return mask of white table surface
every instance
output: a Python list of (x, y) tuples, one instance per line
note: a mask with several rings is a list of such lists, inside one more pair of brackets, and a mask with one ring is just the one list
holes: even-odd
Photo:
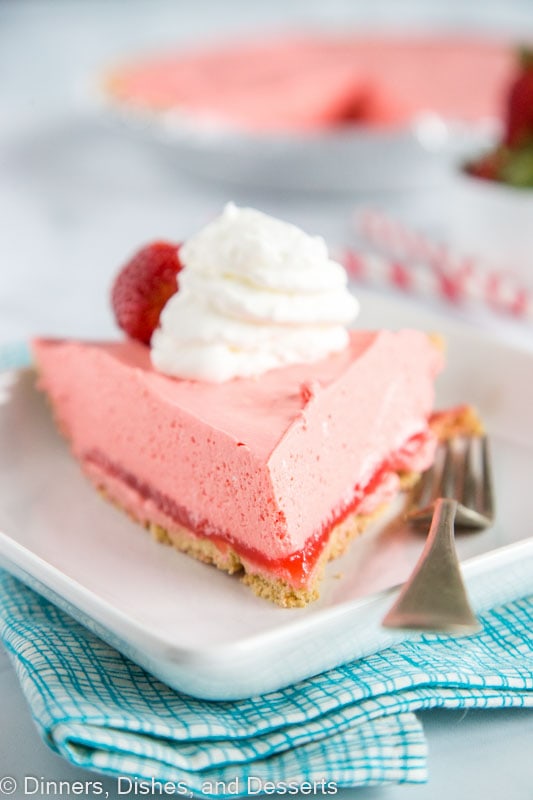
[[(167, 151), (130, 138), (90, 117), (79, 103), (80, 89), (97, 67), (123, 53), (181, 42), (190, 43), (225, 33), (300, 25), (338, 27), (347, 23), (357, 28), (380, 25), (514, 33), (533, 28), (533, 3), (529, 0), (506, 2), (382, 2), (275, 0), (263, 4), (244, 0), (147, 1), (135, 0), (61, 0), (0, 2), (0, 342), (21, 339), (36, 333), (79, 336), (106, 336), (114, 330), (107, 299), (109, 285), (118, 265), (140, 244), (163, 236), (178, 241), (218, 211), (227, 200), (258, 207), (294, 221), (336, 243), (346, 241), (353, 196), (292, 194), (200, 180), (180, 170)], [(430, 782), (425, 786), (403, 786), (342, 792), (342, 797), (388, 800), (500, 798), (527, 800), (533, 799), (533, 717), (526, 711), (435, 712), (421, 714), (429, 743)], [(0, 776), (13, 775), (21, 785), (26, 774), (53, 780), (88, 780), (91, 776), (58, 758), (40, 741), (5, 651), (0, 650)], [(531, 347), (531, 332), (501, 320), (480, 317), (476, 323), (490, 326), (510, 340)], [(432, 198), (421, 195), (401, 199), (411, 204), (412, 216), (429, 214)], [(118, 797), (115, 780), (104, 780), (110, 798)], [(20, 787), (12, 797), (27, 797)]]

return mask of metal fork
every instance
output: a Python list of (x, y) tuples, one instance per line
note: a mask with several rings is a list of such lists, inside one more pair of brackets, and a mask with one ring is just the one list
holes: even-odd
[(417, 524), (431, 524), (425, 547), (410, 577), (402, 588), (396, 601), (383, 620), (384, 627), (464, 634), (473, 633), (481, 628), (471, 608), (462, 578), (456, 550), (454, 533), (455, 525), (470, 530), (480, 530), (490, 526), (494, 518), (494, 500), (488, 441), (486, 436), (474, 437), (456, 437), (440, 445), (441, 452), (433, 467), (422, 475), (407, 519)]

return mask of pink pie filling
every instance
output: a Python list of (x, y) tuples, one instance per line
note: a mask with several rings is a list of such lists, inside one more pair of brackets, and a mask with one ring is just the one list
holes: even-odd
[(353, 332), (347, 350), (316, 363), (274, 370), (254, 379), (237, 379), (220, 385), (168, 378), (151, 369), (148, 348), (135, 342), (108, 343), (38, 340), (33, 345), (42, 388), (48, 393), (60, 425), (70, 439), (74, 453), (90, 477), (139, 520), (155, 522), (170, 531), (182, 525), (198, 536), (208, 537), (222, 549), (232, 546), (247, 567), (300, 587), (308, 582), (333, 526), (353, 511), (367, 514), (398, 491), (397, 471), (424, 469), (433, 459), (434, 443), (427, 421), (434, 402), (434, 379), (442, 364), (442, 356), (424, 333), (408, 330), (397, 332)]
[(197, 119), (254, 131), (296, 131), (313, 130), (353, 122), (375, 125), (408, 124), (420, 112), (434, 112), (447, 118), (469, 120), (500, 116), (500, 98), (513, 70), (512, 47), (495, 41), (452, 37), (313, 36), (309, 35), (234, 42), (208, 49), (156, 56), (119, 67), (108, 78), (108, 90), (112, 96), (133, 106), (157, 110), (177, 110)]

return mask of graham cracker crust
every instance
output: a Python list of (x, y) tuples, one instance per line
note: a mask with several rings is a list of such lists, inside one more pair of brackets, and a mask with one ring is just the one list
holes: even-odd
[[(200, 538), (183, 525), (170, 531), (157, 524), (134, 519), (148, 529), (157, 542), (173, 546), (177, 550), (203, 563), (212, 565), (230, 575), (240, 574), (242, 582), (250, 588), (258, 596), (284, 608), (304, 607), (319, 597), (319, 588), (327, 563), (343, 555), (352, 541), (385, 512), (389, 504), (384, 504), (370, 514), (362, 514), (352, 513), (333, 528), (326, 545), (315, 568), (313, 580), (310, 586), (298, 588), (279, 578), (271, 578), (255, 572), (236, 552), (229, 544), (222, 548), (208, 539)], [(401, 488), (404, 492), (415, 486), (419, 478), (419, 473), (404, 473), (399, 476)], [(106, 491), (100, 487), (100, 491), (107, 499), (111, 499)]]
[(315, 576), (310, 587), (298, 588), (279, 578), (270, 578), (253, 572), (234, 550), (229, 546), (223, 551), (211, 541), (199, 538), (186, 528), (170, 531), (150, 522), (146, 526), (158, 542), (168, 544), (180, 551), (204, 563), (212, 565), (230, 574), (241, 573), (241, 581), (250, 588), (257, 596), (269, 600), (282, 607), (303, 607), (319, 597), (319, 586), (327, 562), (343, 554), (352, 540), (362, 533), (366, 527), (384, 511), (384, 507), (369, 515), (352, 514), (333, 529), (315, 570)]
[(439, 441), (444, 441), (450, 439), (455, 436), (482, 436), (485, 432), (483, 424), (474, 408), (468, 405), (461, 405), (447, 410), (432, 413), (430, 420), (430, 426)]

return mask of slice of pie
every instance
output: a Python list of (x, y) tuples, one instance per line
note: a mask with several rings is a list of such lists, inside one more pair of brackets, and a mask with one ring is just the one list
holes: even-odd
[(230, 204), (221, 215), (180, 247), (160, 242), (142, 250), (119, 274), (112, 295), (117, 320), (130, 338), (116, 344), (37, 339), (33, 347), (41, 388), (47, 393), (60, 426), (89, 479), (113, 502), (178, 549), (229, 572), (241, 571), (254, 592), (285, 606), (303, 605), (314, 598), (326, 561), (342, 552), (346, 545), (411, 477), (431, 464), (437, 440), (430, 423), (434, 399), (434, 381), (443, 364), (442, 349), (424, 333), (413, 330), (356, 331), (345, 328), (359, 307), (347, 288), (345, 270), (329, 258), (324, 240), (252, 209), (239, 209)]
[(162, 538), (187, 553), (230, 572), (244, 570), (244, 579), (257, 593), (282, 605), (303, 605), (315, 597), (325, 561), (341, 553), (349, 540), (363, 529), (372, 515), (397, 494), (406, 475), (425, 469), (432, 461), (435, 439), (428, 424), (434, 397), (434, 379), (443, 362), (442, 353), (424, 333), (408, 330), (397, 332), (352, 332), (348, 348), (316, 363), (271, 370), (258, 378), (242, 378), (218, 384), (175, 379), (157, 373), (151, 365), (148, 348), (135, 341), (111, 344), (40, 340), (33, 345), (41, 386), (48, 394), (59, 424), (87, 475), (105, 495)]

